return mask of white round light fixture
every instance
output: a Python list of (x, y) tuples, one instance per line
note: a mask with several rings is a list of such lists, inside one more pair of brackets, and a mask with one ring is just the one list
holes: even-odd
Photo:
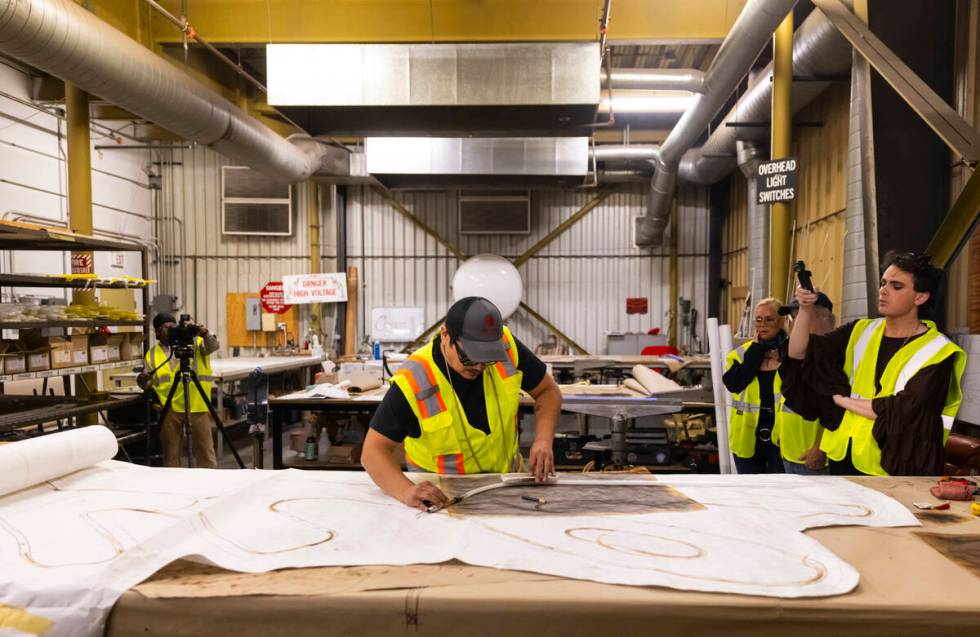
[(471, 296), (484, 297), (496, 305), (505, 320), (510, 317), (517, 308), (522, 298), (523, 284), (520, 274), (517, 269), (508, 259), (492, 254), (479, 254), (465, 261), (457, 270), (453, 278), (452, 287), (454, 301)]

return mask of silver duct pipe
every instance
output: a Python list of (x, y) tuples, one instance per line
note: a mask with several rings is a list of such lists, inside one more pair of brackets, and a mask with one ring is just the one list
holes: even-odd
[(792, 9), (797, 0), (749, 0), (722, 44), (705, 75), (703, 93), (695, 96), (695, 100), (661, 146), (660, 156), (656, 162), (646, 216), (636, 219), (635, 241), (638, 246), (660, 245), (669, 218), (678, 169), (682, 156), (695, 142), (721, 108), (755, 61), (777, 27)]
[(590, 148), (590, 160), (606, 162), (620, 162), (624, 163), (631, 162), (653, 162), (659, 155), (659, 146), (653, 145), (598, 145)]
[(665, 90), (688, 91), (696, 93), (702, 93), (704, 87), (705, 73), (696, 69), (650, 69), (639, 68), (635, 69), (613, 69), (608, 73), (603, 69), (600, 73), (601, 86), (605, 88), (609, 86), (614, 89), (658, 90)]
[[(700, 184), (715, 183), (732, 172), (736, 166), (734, 154), (736, 140), (765, 141), (769, 139), (770, 127), (738, 127), (728, 125), (738, 123), (768, 123), (771, 116), (771, 64), (760, 72), (743, 96), (701, 147), (691, 149), (684, 154), (679, 167), (681, 179)], [(813, 81), (822, 77), (839, 77), (850, 69), (852, 48), (820, 11), (813, 11), (794, 33), (793, 74), (797, 77), (815, 78), (792, 84), (792, 106), (794, 114), (801, 110), (829, 86), (829, 82)]]
[(747, 188), (748, 260), (750, 298), (753, 304), (769, 296), (769, 269), (770, 221), (769, 206), (757, 204), (756, 172), (761, 161), (769, 157), (764, 148), (752, 142), (738, 141), (736, 145), (736, 160), (739, 168), (746, 179)]
[(70, 0), (0, 0), (0, 51), (58, 77), (156, 124), (181, 137), (211, 147), (233, 160), (257, 169), (273, 177), (292, 182), (300, 181), (314, 174), (319, 166), (319, 153), (305, 151), (287, 141), (211, 89), (145, 48)]

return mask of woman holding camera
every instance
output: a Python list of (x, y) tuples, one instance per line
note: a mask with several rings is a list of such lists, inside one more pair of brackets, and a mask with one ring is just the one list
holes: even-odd
[(729, 418), (729, 439), (738, 474), (761, 473), (783, 473), (784, 467), (779, 449), (771, 439), (778, 415), (777, 407), (781, 401), (778, 368), (783, 357), (788, 338), (784, 330), (784, 319), (778, 312), (783, 303), (773, 298), (767, 298), (758, 303), (754, 310), (755, 340), (744, 344), (728, 354), (723, 382), (733, 397)]

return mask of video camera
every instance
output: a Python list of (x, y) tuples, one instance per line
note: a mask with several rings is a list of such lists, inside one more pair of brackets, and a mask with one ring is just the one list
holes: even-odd
[(193, 357), (194, 353), (195, 338), (199, 333), (199, 326), (192, 322), (190, 315), (186, 314), (181, 314), (177, 324), (168, 330), (168, 340), (176, 358)]

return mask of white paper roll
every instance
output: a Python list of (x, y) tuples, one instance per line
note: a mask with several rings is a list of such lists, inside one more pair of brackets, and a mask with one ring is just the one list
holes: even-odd
[(653, 394), (681, 390), (682, 388), (680, 385), (657, 372), (650, 369), (642, 365), (635, 365), (632, 371), (634, 378), (646, 389), (649, 394)]
[(3, 445), (0, 445), (0, 497), (77, 471), (114, 457), (118, 450), (117, 440), (109, 429), (100, 425), (93, 425)]
[(650, 392), (642, 385), (639, 382), (632, 378), (626, 378), (623, 383), (623, 386), (643, 396), (651, 396)]

